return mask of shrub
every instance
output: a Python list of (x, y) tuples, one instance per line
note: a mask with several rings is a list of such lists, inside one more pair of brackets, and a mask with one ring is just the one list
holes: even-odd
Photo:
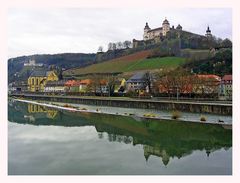
[(68, 104), (64, 104), (63, 108), (64, 107), (70, 107), (72, 106)]
[(201, 116), (200, 119), (200, 121), (205, 122), (207, 120), (205, 116)]
[(173, 111), (172, 114), (172, 119), (177, 119), (181, 117), (181, 113), (178, 111)]
[(151, 113), (147, 113), (142, 116), (146, 117), (156, 117), (156, 115)]

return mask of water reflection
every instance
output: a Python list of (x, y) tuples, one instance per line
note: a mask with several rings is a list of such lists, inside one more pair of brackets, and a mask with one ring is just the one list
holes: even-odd
[(196, 150), (205, 151), (208, 157), (211, 153), (222, 148), (226, 150), (232, 146), (232, 130), (226, 129), (220, 126), (209, 124), (203, 124), (184, 122), (162, 120), (164, 121), (154, 120), (140, 120), (133, 117), (125, 116), (119, 116), (102, 114), (82, 113), (60, 111), (52, 108), (48, 108), (43, 106), (11, 101), (8, 107), (8, 115), (9, 121), (22, 124), (43, 125), (49, 125), (71, 127), (91, 126), (95, 127), (99, 139), (106, 140), (106, 139), (110, 142), (115, 142), (127, 144), (131, 144), (134, 146), (141, 144), (143, 148), (145, 160), (148, 161), (150, 156), (160, 157), (164, 165), (167, 166), (172, 158), (176, 158), (180, 159), (191, 154)]

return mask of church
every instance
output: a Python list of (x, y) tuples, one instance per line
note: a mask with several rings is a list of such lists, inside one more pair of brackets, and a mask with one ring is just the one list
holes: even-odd
[(165, 18), (165, 19), (162, 23), (162, 27), (151, 29), (147, 22), (146, 23), (145, 28), (144, 26), (143, 40), (139, 40), (133, 39), (133, 47), (137, 47), (139, 43), (142, 44), (149, 41), (154, 42), (156, 43), (161, 41), (164, 37), (166, 37), (169, 32), (173, 32), (177, 33), (178, 37), (180, 37), (180, 35), (184, 33), (185, 35), (192, 36), (209, 38), (212, 37), (212, 34), (210, 29), (208, 25), (205, 36), (193, 33), (183, 30), (182, 26), (179, 23), (176, 28), (174, 26), (170, 26), (170, 25), (169, 21)]

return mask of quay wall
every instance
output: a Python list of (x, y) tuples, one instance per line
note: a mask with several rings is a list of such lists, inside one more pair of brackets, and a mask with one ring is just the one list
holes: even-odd
[(59, 96), (37, 95), (28, 94), (24, 95), (20, 95), (14, 94), (16, 95), (11, 95), (17, 97), (22, 97), (26, 99), (37, 100), (42, 100), (56, 102), (73, 103), (77, 104), (81, 104), (101, 106), (117, 107), (132, 108), (152, 109), (163, 110), (177, 110), (185, 112), (202, 113), (207, 113), (225, 115), (232, 115), (232, 104), (223, 103), (205, 102), (182, 101), (166, 101), (168, 100), (163, 101), (135, 99), (131, 99), (125, 98), (127, 99), (120, 98), (122, 99), (106, 98), (100, 97), (96, 98), (72, 96)]

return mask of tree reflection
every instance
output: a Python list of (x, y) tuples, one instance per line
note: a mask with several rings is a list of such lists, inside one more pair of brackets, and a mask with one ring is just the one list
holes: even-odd
[[(29, 105), (25, 103), (15, 102), (8, 105), (8, 119), (13, 122), (26, 124), (66, 126), (70, 127), (77, 126), (94, 126), (97, 132), (98, 138), (103, 140), (107, 140), (110, 142), (116, 142), (123, 143), (135, 146), (135, 145), (139, 144), (143, 146), (144, 156), (147, 162), (151, 156), (161, 157), (162, 161), (165, 166), (170, 162), (171, 158), (177, 157), (179, 159), (190, 154), (195, 150), (206, 151), (206, 156), (210, 156), (212, 152), (222, 148), (228, 150), (232, 145), (232, 129), (226, 129), (219, 125), (204, 124), (174, 121), (161, 120), (143, 120), (145, 119), (137, 120), (132, 117), (101, 114), (81, 113), (74, 113), (63, 111), (58, 111), (54, 109), (33, 105)], [(108, 135), (104, 135), (105, 132)]]

